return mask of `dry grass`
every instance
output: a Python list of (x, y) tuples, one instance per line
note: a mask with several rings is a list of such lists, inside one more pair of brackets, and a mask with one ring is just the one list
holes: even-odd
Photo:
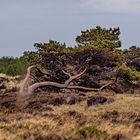
[[(55, 113), (61, 115), (63, 115), (65, 112), (73, 110), (82, 113), (87, 116), (90, 121), (87, 123), (90, 124), (94, 123), (99, 129), (100, 130), (107, 132), (108, 134), (121, 133), (131, 137), (133, 137), (133, 139), (140, 139), (140, 127), (135, 129), (134, 126), (135, 124), (129, 120), (130, 118), (126, 115), (137, 114), (135, 115), (139, 114), (140, 116), (140, 97), (136, 97), (128, 95), (119, 95), (115, 96), (115, 101), (112, 103), (102, 105), (98, 105), (90, 107), (86, 107), (85, 102), (79, 103), (81, 104), (71, 106), (65, 105), (64, 104), (61, 108), (59, 107), (54, 107)], [(106, 120), (101, 117), (100, 115), (102, 115), (106, 113), (107, 112), (112, 112), (110, 113), (117, 112), (118, 114), (118, 116), (116, 116), (117, 118), (119, 122), (115, 122), (116, 121), (115, 119), (113, 123), (112, 116), (107, 116), (110, 118)], [(138, 119), (140, 119), (139, 117)]]
[(112, 140), (118, 137), (123, 139), (123, 135), (127, 139), (140, 140), (140, 97), (136, 97), (132, 95), (117, 95), (109, 97), (115, 101), (101, 105), (95, 105), (88, 108), (86, 104), (86, 100), (80, 102), (80, 103), (73, 105), (66, 105), (66, 104), (58, 106), (49, 105), (54, 111), (35, 111), (31, 113), (23, 112), (5, 113), (1, 111), (0, 114), (0, 140), (20, 140), (28, 138), (33, 139), (39, 136), (46, 136), (49, 134), (56, 134), (62, 136), (67, 139), (72, 139), (73, 136), (77, 136), (81, 140), (80, 135), (86, 139), (89, 140), (94, 138), (95, 140), (100, 138), (101, 140), (104, 139)]

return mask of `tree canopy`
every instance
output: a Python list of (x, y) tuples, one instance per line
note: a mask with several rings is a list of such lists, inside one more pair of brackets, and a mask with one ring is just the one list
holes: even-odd
[[(33, 83), (40, 81), (46, 81), (46, 80), (54, 82), (63, 83), (68, 79), (68, 75), (66, 73), (73, 75), (77, 74), (87, 66), (87, 69), (83, 76), (79, 79), (76, 79), (70, 83), (78, 86), (82, 86), (92, 88), (100, 88), (106, 83), (117, 80), (118, 81), (115, 88), (119, 85), (123, 83), (129, 87), (134, 87), (134, 83), (139, 85), (140, 73), (140, 47), (133, 46), (128, 49), (122, 50), (121, 47), (121, 42), (119, 37), (120, 33), (120, 28), (103, 28), (98, 26), (95, 28), (84, 31), (81, 31), (81, 35), (79, 35), (75, 38), (77, 45), (74, 47), (68, 47), (65, 43), (61, 43), (57, 41), (50, 40), (45, 43), (35, 43), (34, 46), (36, 51), (25, 52), (23, 56), (19, 58), (10, 58), (4, 57), (0, 59), (0, 63), (1, 67), (0, 71), (10, 75), (22, 74), (26, 67), (33, 64), (37, 65), (37, 67), (34, 71), (34, 79)], [(109, 88), (114, 88), (113, 86)]]
[[(132, 85), (134, 81), (139, 79), (139, 71), (137, 71), (136, 67), (130, 67), (127, 62), (131, 55), (132, 51), (134, 52), (134, 49), (131, 48), (127, 50), (121, 50), (121, 42), (119, 38), (120, 32), (119, 28), (110, 28), (108, 29), (97, 26), (96, 28), (80, 32), (83, 34), (76, 36), (76, 41), (77, 45), (73, 48), (69, 47), (64, 44), (51, 40), (46, 43), (35, 43), (35, 47), (37, 51), (33, 52), (30, 52), (30, 59), (32, 64), (37, 64), (41, 69), (47, 73), (45, 77), (42, 77), (43, 75), (41, 71), (36, 71), (35, 76), (39, 78), (41, 82), (46, 80), (58, 82), (63, 84), (65, 80), (66, 82), (67, 77), (64, 73), (63, 70), (73, 75), (77, 73), (81, 68), (88, 67), (86, 73), (79, 79), (74, 81), (73, 83), (79, 86), (92, 87), (96, 87), (94, 88), (100, 87), (105, 83), (112, 81), (119, 77), (120, 82), (124, 81), (124, 83)], [(139, 55), (135, 53), (134, 56)]]
[(98, 27), (89, 30), (83, 31), (81, 31), (81, 35), (80, 35), (76, 37), (76, 41), (79, 47), (93, 47), (91, 48), (95, 47), (100, 48), (98, 47), (104, 48), (108, 48), (113, 49), (121, 47), (121, 41), (119, 40), (120, 30), (119, 28), (109, 28), (111, 29), (101, 28), (100, 26), (96, 26)]

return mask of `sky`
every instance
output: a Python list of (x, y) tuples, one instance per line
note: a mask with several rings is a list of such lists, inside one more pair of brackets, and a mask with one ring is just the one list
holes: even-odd
[(69, 46), (75, 46), (75, 39), (77, 35), (80, 35), (81, 31), (87, 29), (94, 28), (98, 25), (104, 28), (116, 27), (120, 27), (121, 34), (120, 39), (122, 42), (122, 48), (128, 48), (134, 45), (140, 46), (140, 0), (0, 0), (0, 57), (5, 56), (21, 56), (24, 51), (29, 51), (34, 50), (34, 43), (39, 43), (48, 42), (48, 40), (55, 40), (64, 43), (64, 42)]

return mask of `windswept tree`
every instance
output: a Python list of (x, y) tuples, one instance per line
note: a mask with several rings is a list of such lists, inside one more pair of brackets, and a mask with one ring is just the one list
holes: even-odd
[[(121, 42), (119, 38), (120, 32), (119, 28), (110, 28), (108, 29), (97, 26), (96, 28), (80, 32), (82, 33), (76, 37), (77, 45), (73, 48), (66, 46), (66, 44), (51, 40), (45, 43), (36, 43), (34, 44), (36, 51), (28, 53), (29, 62), (34, 66), (28, 67), (28, 74), (24, 81), (25, 84), (30, 74), (33, 78), (32, 84), (29, 88), (29, 92), (33, 92), (39, 88), (43, 90), (49, 89), (50, 90), (65, 88), (70, 89), (86, 90), (93, 91), (98, 91), (103, 89), (109, 87), (114, 90), (118, 85), (116, 83), (127, 84), (129, 88), (134, 84), (133, 80), (137, 81), (140, 77), (139, 78), (139, 73), (136, 69), (132, 69), (126, 62), (126, 56), (128, 57), (131, 53), (128, 51), (124, 51), (120, 49), (121, 45)], [(31, 74), (31, 68), (35, 68)]]
[[(117, 65), (122, 63), (122, 54), (120, 50), (118, 48), (120, 47), (121, 43), (119, 39), (119, 35), (120, 33), (119, 28), (109, 29), (102, 28), (98, 26), (94, 29), (88, 30), (84, 32), (82, 30), (82, 34), (76, 37), (77, 46), (73, 48), (69, 47), (64, 43), (63, 44), (56, 41), (50, 40), (49, 42), (45, 43), (35, 43), (34, 45), (37, 51), (31, 52), (29, 54), (30, 60), (32, 65), (37, 65), (37, 69), (35, 70), (33, 75), (35, 78), (34, 82), (50, 81), (52, 82), (61, 83), (61, 84), (66, 82), (69, 77), (79, 75), (79, 73), (85, 69), (84, 73), (79, 77), (74, 79), (69, 83), (72, 85), (89, 88), (100, 88), (105, 85), (109, 83), (113, 83), (116, 79), (116, 69)], [(42, 89), (46, 89), (44, 85)], [(51, 88), (51, 85), (48, 87)]]

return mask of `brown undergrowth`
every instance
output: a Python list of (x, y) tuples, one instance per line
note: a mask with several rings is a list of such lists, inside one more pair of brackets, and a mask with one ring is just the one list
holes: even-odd
[[(128, 139), (139, 140), (140, 138), (140, 95), (129, 95), (131, 94), (122, 95), (110, 93), (103, 92), (99, 94), (91, 93), (82, 94), (84, 93), (70, 93), (72, 94), (64, 93), (36, 93), (32, 95), (27, 95), (23, 94), (22, 96), (14, 93), (0, 94), (0, 140), (94, 140), (130, 140)], [(88, 104), (90, 101), (90, 107)]]

